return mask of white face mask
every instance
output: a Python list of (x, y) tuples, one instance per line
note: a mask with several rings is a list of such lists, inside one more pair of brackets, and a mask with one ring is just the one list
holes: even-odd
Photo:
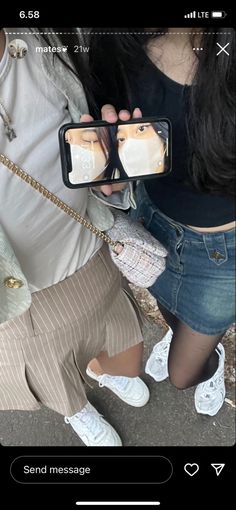
[(72, 165), (72, 170), (69, 175), (69, 179), (72, 184), (86, 183), (92, 181), (98, 177), (105, 169), (107, 165), (106, 161), (106, 157), (102, 150), (97, 151), (81, 147), (80, 145), (70, 144)]
[(148, 175), (156, 172), (158, 168), (162, 166), (164, 158), (162, 145), (159, 141), (155, 135), (154, 137), (148, 138), (144, 140), (140, 140), (132, 138), (127, 139), (124, 144), (119, 147), (119, 156), (124, 169), (128, 176), (130, 177), (142, 175)]

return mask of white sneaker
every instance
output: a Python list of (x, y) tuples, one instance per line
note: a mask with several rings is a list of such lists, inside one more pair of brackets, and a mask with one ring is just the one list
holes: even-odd
[(171, 340), (173, 335), (173, 331), (169, 328), (163, 339), (154, 346), (153, 350), (146, 363), (145, 372), (154, 378), (158, 382), (165, 380), (168, 376), (168, 359)]
[(195, 405), (197, 412), (202, 414), (206, 414), (212, 416), (216, 414), (223, 405), (226, 391), (224, 381), (224, 365), (225, 353), (223, 345), (219, 343), (216, 349), (219, 357), (219, 363), (218, 368), (215, 373), (211, 378), (204, 382), (199, 384), (196, 389), (194, 397)]
[(70, 417), (64, 417), (65, 423), (70, 424), (86, 446), (122, 446), (121, 440), (119, 436), (112, 426), (104, 419), (92, 405), (88, 402), (84, 408), (81, 411)]
[(137, 407), (141, 407), (145, 405), (148, 401), (150, 396), (149, 391), (145, 383), (138, 377), (133, 378), (122, 376), (114, 376), (107, 374), (103, 374), (99, 376), (94, 373), (88, 366), (86, 372), (89, 376), (99, 382), (99, 387), (107, 387), (114, 393), (122, 400), (128, 404)]

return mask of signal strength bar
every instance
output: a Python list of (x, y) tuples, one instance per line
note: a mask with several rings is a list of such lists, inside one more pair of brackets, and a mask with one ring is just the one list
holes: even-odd
[(196, 18), (196, 11), (193, 11), (189, 13), (185, 15), (184, 14), (184, 18)]

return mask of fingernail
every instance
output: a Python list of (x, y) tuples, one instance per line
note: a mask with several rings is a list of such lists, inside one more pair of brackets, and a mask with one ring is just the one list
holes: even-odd
[(107, 118), (111, 119), (115, 119), (116, 121), (116, 115), (112, 112), (108, 112), (107, 114)]

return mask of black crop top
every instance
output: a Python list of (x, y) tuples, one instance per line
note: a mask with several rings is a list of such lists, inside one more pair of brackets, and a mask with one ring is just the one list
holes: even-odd
[(164, 214), (181, 223), (198, 227), (212, 227), (222, 225), (234, 221), (235, 217), (235, 201), (231, 195), (216, 195), (200, 192), (194, 189), (190, 182), (190, 187), (186, 182), (190, 179), (187, 168), (188, 148), (185, 120), (186, 106), (190, 87), (181, 85), (166, 76), (151, 63), (140, 69), (133, 91), (134, 105), (141, 108), (143, 116), (158, 116), (168, 118), (172, 125), (172, 170), (170, 174), (157, 179), (145, 180), (144, 184), (150, 198)]

